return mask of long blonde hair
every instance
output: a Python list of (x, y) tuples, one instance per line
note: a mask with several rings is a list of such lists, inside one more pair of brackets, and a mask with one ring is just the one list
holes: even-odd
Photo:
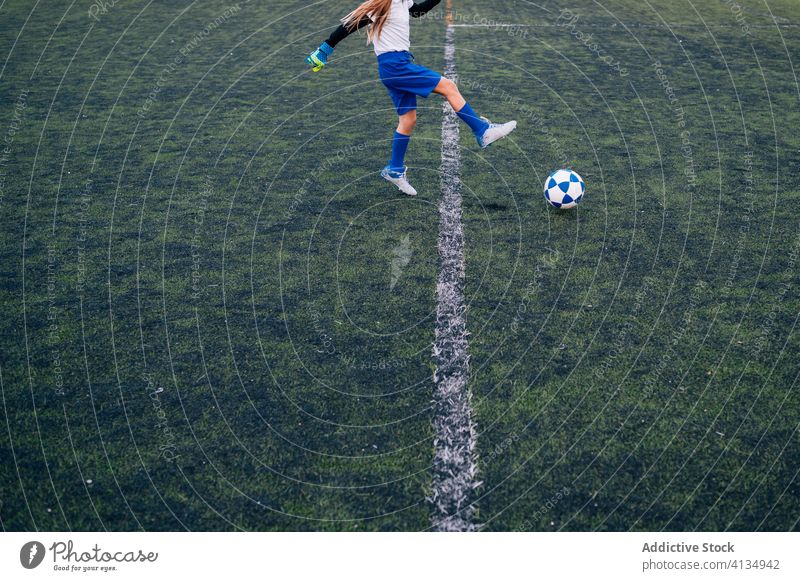
[(360, 4), (357, 8), (343, 18), (342, 21), (348, 30), (353, 30), (356, 25), (365, 17), (370, 17), (372, 21), (367, 34), (367, 41), (369, 42), (380, 36), (382, 30), (388, 18), (391, 8), (393, 0), (366, 0)]

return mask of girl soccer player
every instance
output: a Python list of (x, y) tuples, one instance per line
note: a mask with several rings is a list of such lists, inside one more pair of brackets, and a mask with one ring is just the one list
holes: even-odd
[(342, 19), (342, 23), (321, 46), (307, 57), (306, 61), (316, 72), (324, 67), (336, 44), (357, 30), (368, 25), (368, 42), (372, 42), (377, 57), (379, 77), (387, 89), (399, 116), (399, 122), (393, 138), (391, 159), (380, 175), (398, 187), (405, 194), (413, 196), (417, 193), (406, 178), (407, 168), (404, 164), (405, 155), (416, 121), (417, 95), (426, 98), (432, 91), (445, 97), (456, 113), (472, 130), (480, 147), (483, 148), (507, 135), (516, 128), (516, 121), (499, 124), (490, 123), (485, 117), (479, 117), (460, 93), (455, 83), (436, 72), (414, 63), (414, 58), (410, 51), (410, 18), (422, 16), (439, 4), (440, 0), (425, 0), (415, 4), (413, 0), (367, 0)]

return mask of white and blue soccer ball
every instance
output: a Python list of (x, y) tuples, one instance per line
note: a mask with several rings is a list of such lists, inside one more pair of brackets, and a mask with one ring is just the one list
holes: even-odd
[(568, 209), (576, 206), (583, 198), (585, 190), (585, 184), (581, 176), (572, 170), (568, 169), (559, 169), (550, 174), (546, 180), (544, 186), (544, 195), (549, 204), (557, 208)]

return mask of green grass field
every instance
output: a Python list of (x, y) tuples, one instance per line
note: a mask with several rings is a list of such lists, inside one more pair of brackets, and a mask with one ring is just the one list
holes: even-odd
[[(4, 530), (427, 530), (431, 525), (432, 404), (441, 156), (442, 100), (423, 99), (407, 160), (418, 198), (403, 198), (377, 175), (387, 158), (396, 117), (363, 35), (346, 39), (322, 72), (312, 74), (303, 61), (356, 2), (134, 1), (62, 3), (0, 0), (0, 237), (0, 371), (3, 424), (0, 428), (0, 523)], [(800, 352), (798, 276), (800, 185), (800, 6), (793, 0), (455, 1), (453, 19), (459, 85), (476, 110), (497, 120), (518, 119), (513, 136), (482, 152), (462, 125), (461, 147), (470, 377), (481, 485), (475, 492), (476, 521), (486, 530), (798, 530), (800, 526)], [(574, 168), (587, 182), (587, 196), (576, 211), (549, 209), (540, 191), (546, 175), (562, 165)], [(411, 26), (416, 62), (442, 71), (446, 28), (443, 5)]]

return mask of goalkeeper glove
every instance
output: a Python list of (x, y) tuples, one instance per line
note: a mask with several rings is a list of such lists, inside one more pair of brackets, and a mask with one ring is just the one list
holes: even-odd
[(307, 64), (309, 64), (314, 72), (318, 72), (320, 70), (326, 65), (328, 57), (333, 53), (334, 47), (330, 46), (327, 42), (323, 42), (321, 46), (310, 54), (306, 59)]

